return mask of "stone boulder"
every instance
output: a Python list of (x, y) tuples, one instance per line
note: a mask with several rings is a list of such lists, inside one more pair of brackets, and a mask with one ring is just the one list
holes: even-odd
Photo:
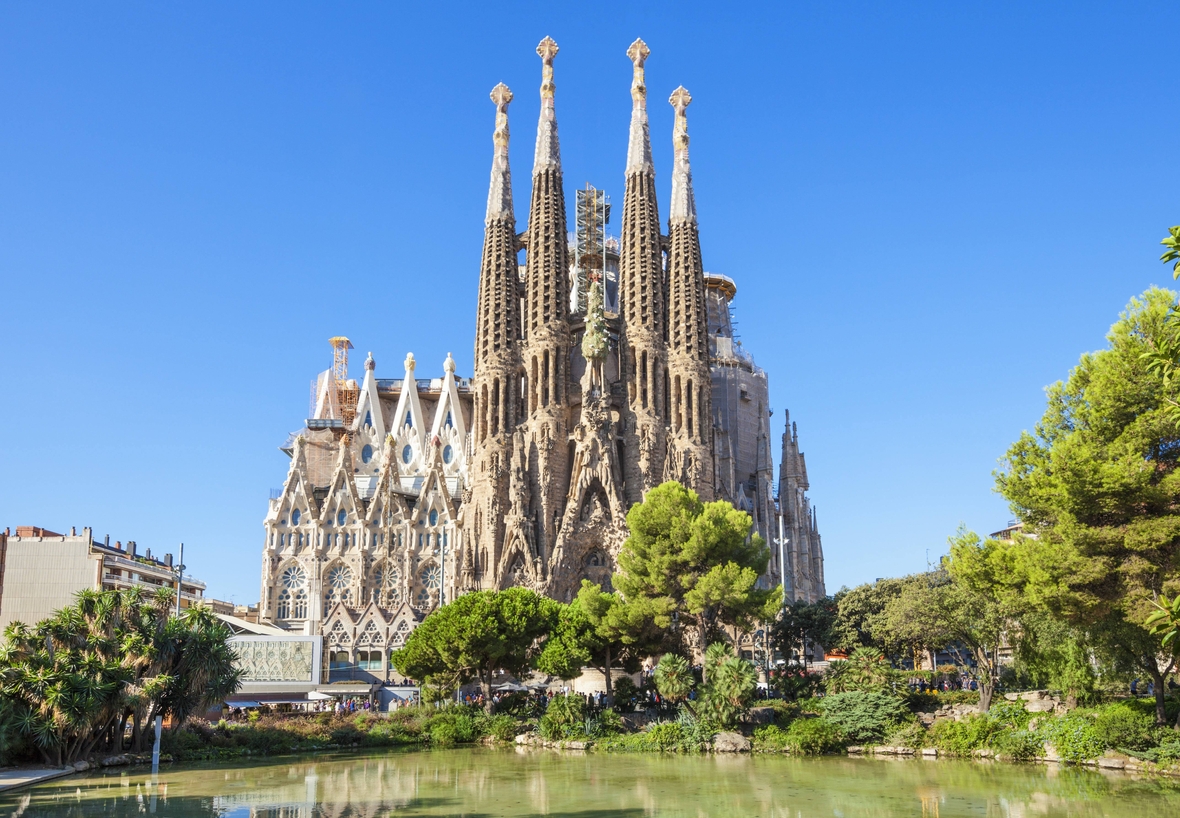
[(748, 723), (756, 725), (768, 725), (774, 723), (775, 713), (774, 707), (752, 707), (748, 713), (746, 719)]
[(751, 743), (749, 739), (736, 732), (720, 732), (714, 738), (712, 744), (713, 751), (719, 753), (733, 753), (750, 752), (751, 748)]

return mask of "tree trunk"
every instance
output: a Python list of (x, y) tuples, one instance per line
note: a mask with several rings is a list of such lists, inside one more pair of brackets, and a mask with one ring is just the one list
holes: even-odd
[(481, 689), (484, 699), (484, 706), (485, 712), (490, 716), (493, 712), (494, 706), (492, 698), (491, 679), (491, 670), (482, 671), (482, 669), (479, 675)]
[(1165, 675), (1159, 672), (1158, 667), (1153, 659), (1150, 663), (1154, 666), (1148, 670), (1153, 680), (1154, 694), (1156, 709), (1156, 725), (1167, 725), (1165, 709)]
[(978, 707), (980, 712), (987, 712), (990, 708), (994, 694), (995, 680), (994, 666), (991, 654), (985, 647), (975, 651), (977, 668), (982, 671), (980, 682), (980, 698)]
[(611, 649), (608, 643), (605, 648), (605, 706), (609, 707), (613, 706), (612, 661)]
[(117, 730), (112, 740), (111, 749), (113, 753), (117, 754), (122, 752), (124, 747), (124, 739), (128, 720), (130, 716), (130, 712), (125, 712), (118, 723)]

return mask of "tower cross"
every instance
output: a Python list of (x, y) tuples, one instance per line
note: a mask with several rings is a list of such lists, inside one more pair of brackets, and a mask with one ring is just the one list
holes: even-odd
[(639, 104), (646, 100), (646, 88), (644, 74), (644, 65), (647, 58), (650, 54), (650, 50), (641, 38), (637, 38), (626, 51), (633, 64), (633, 80), (631, 88), (631, 93), (634, 103)]
[(552, 38), (546, 36), (539, 44), (536, 50), (538, 55), (542, 58), (543, 66), (542, 84), (540, 93), (545, 107), (551, 108), (555, 90), (553, 66), (553, 60), (559, 50), (558, 46)]
[(692, 99), (691, 95), (683, 86), (679, 86), (670, 96), (669, 103), (674, 107), (675, 113), (674, 133), (673, 137), (674, 147), (678, 152), (687, 149), (689, 141), (687, 125), (686, 110)]

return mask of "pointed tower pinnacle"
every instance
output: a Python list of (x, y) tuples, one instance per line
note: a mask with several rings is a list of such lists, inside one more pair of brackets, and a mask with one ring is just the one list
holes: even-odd
[(493, 138), (494, 148), (485, 224), (485, 235), (480, 275), (475, 354), (477, 381), (480, 373), (490, 371), (488, 367), (503, 371), (503, 377), (508, 378), (516, 366), (515, 355), (515, 343), (520, 331), (518, 299), (516, 295), (517, 274), (515, 228), (508, 150), (509, 146), (508, 105), (514, 97), (509, 88), (501, 82), (492, 91), (490, 96), (497, 109)]
[(667, 384), (668, 380), (665, 334), (667, 316), (660, 226), (646, 102), (645, 63), (651, 51), (639, 38), (626, 50), (633, 67), (631, 94), (633, 104), (630, 124), (620, 242), (620, 268), (619, 301), (624, 326), (620, 341), (622, 377), (626, 381), (629, 418), (624, 421), (625, 449), (630, 453), (624, 462), (625, 482), (628, 487), (628, 502), (638, 502), (645, 491), (663, 482), (666, 445)]
[(541, 111), (538, 126), (527, 239), (527, 255), (525, 275), (525, 339), (524, 360), (529, 389), (528, 412), (554, 403), (565, 405), (566, 375), (565, 366), (568, 336), (569, 272), (565, 205), (554, 102), (553, 61), (559, 46), (547, 36), (537, 47), (537, 54), (542, 58)]
[(686, 112), (687, 106), (692, 102), (692, 97), (684, 87), (680, 86), (672, 94), (669, 100), (675, 111), (675, 120), (673, 137), (674, 155), (674, 166), (672, 180), (672, 194), (669, 217), (670, 222), (685, 221), (696, 222), (696, 211), (689, 157), (689, 141)]
[(667, 328), (670, 418), (669, 455), (665, 478), (678, 480), (693, 487), (703, 499), (712, 499), (713, 450), (712, 431), (711, 384), (707, 340), (708, 328), (705, 297), (705, 284), (689, 161), (686, 110), (692, 98), (686, 89), (678, 87), (668, 100), (675, 110), (673, 141), (675, 153), (668, 235), (666, 324)]
[(645, 62), (651, 51), (642, 39), (636, 39), (626, 52), (633, 64), (633, 76), (631, 90), (633, 105), (629, 139), (626, 171), (627, 175), (645, 170), (652, 173), (653, 169), (651, 152), (649, 126), (646, 107)]
[(541, 104), (532, 181), (525, 270), (524, 325), (521, 367), (513, 387), (521, 389), (519, 405), (525, 419), (513, 444), (512, 463), (527, 463), (527, 477), (518, 482), (510, 519), (523, 520), (533, 517), (522, 542), (531, 540), (535, 558), (547, 560), (555, 548), (559, 521), (567, 489), (555, 475), (569, 475), (567, 445), (536, 446), (536, 455), (530, 455), (531, 441), (567, 440), (570, 400), (569, 268), (564, 190), (554, 100), (555, 88), (553, 62), (559, 48), (548, 36), (535, 49), (542, 62)]
[[(520, 354), (519, 343), (521, 332), (516, 229), (512, 199), (508, 152), (509, 145), (508, 108), (513, 93), (502, 83), (491, 91), (491, 100), (496, 104), (496, 124), (493, 136), (494, 150), (479, 279), (473, 381), (474, 396), (471, 421), (472, 468), (489, 477), (472, 486), (469, 513), (476, 522), (467, 546), (496, 560), (498, 544), (503, 540), (502, 520), (507, 504), (508, 477), (501, 465), (509, 461), (513, 431), (518, 423)], [(407, 374), (402, 396), (416, 398), (411, 359), (407, 357)], [(487, 577), (475, 578), (484, 583)]]
[(514, 219), (508, 151), (510, 138), (508, 122), (508, 104), (514, 99), (511, 90), (501, 82), (491, 92), (491, 99), (497, 107), (496, 122), (493, 136), (494, 152), (486, 215), (486, 221), (505, 218)]
[(535, 174), (546, 167), (560, 167), (560, 152), (554, 104), (555, 88), (553, 69), (553, 61), (559, 49), (555, 41), (547, 36), (541, 41), (536, 50), (543, 62), (541, 94), (541, 110), (537, 135), (533, 173)]

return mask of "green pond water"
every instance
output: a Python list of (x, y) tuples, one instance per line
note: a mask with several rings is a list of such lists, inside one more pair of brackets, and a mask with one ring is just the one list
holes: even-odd
[(141, 769), (79, 775), (0, 796), (0, 815), (21, 818), (104, 816), (224, 816), (228, 818), (285, 818), (423, 816), (575, 816), (579, 818), (614, 816), (838, 816), (927, 816), (935, 818), (958, 816), (1117, 816), (1163, 818), (1180, 815), (1180, 782), (1074, 768), (911, 759), (819, 758), (577, 754), (484, 749), (405, 751), (345, 756), (294, 757), (245, 763), (164, 766), (156, 782)]

